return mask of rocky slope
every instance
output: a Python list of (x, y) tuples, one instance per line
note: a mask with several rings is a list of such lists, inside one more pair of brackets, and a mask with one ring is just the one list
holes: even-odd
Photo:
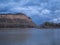
[(8, 28), (19, 27), (23, 27), (21, 28), (28, 27), (35, 27), (35, 25), (32, 21), (31, 18), (26, 16), (25, 14), (20, 13), (18, 14), (0, 14), (0, 28)]

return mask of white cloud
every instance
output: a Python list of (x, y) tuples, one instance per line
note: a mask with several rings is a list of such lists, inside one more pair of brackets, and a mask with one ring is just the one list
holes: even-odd
[(55, 13), (60, 13), (60, 10), (55, 10)]
[(42, 9), (40, 13), (40, 17), (48, 18), (52, 18), (51, 15), (51, 10), (47, 9)]
[(25, 7), (21, 6), (22, 7), (18, 6), (14, 6), (16, 7), (13, 7), (8, 11), (13, 12), (21, 12), (27, 14), (31, 16), (34, 15), (39, 15), (40, 14), (40, 10), (42, 10), (42, 8), (38, 6), (25, 6), (27, 7), (23, 6)]
[[(16, 0), (16, 4), (17, 3), (20, 5), (24, 5), (28, 3), (30, 1), (28, 0)], [(15, 0), (14, 1), (15, 3)]]
[(47, 9), (44, 9), (40, 12), (43, 14), (49, 14), (51, 11)]
[(56, 23), (60, 23), (60, 17), (56, 18), (55, 18), (49, 21)]
[(44, 2), (40, 3), (40, 6), (44, 8), (49, 4), (46, 2), (42, 3)]

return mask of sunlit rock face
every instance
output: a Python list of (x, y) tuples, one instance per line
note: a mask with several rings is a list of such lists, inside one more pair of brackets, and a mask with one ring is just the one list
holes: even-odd
[(30, 17), (28, 17), (24, 14), (20, 13), (16, 14), (0, 14), (0, 27), (34, 27), (35, 25), (32, 21)]

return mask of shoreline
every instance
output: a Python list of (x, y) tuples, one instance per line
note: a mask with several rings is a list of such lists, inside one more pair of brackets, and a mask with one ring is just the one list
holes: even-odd
[[(29, 29), (30, 28), (30, 29), (33, 27), (25, 27), (26, 28), (22, 27), (23, 28), (19, 27), (14, 27), (12, 28), (8, 27), (10, 28), (0, 28), (1, 29)], [(38, 29), (60, 29), (60, 28), (38, 28), (34, 27), (33, 28)]]

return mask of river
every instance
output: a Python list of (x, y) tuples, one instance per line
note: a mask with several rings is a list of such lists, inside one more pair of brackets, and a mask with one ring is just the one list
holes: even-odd
[(60, 29), (42, 29), (30, 28), (26, 28), (22, 29), (18, 28), (9, 28), (11, 29), (8, 28), (6, 29), (0, 29), (0, 45), (60, 45)]

